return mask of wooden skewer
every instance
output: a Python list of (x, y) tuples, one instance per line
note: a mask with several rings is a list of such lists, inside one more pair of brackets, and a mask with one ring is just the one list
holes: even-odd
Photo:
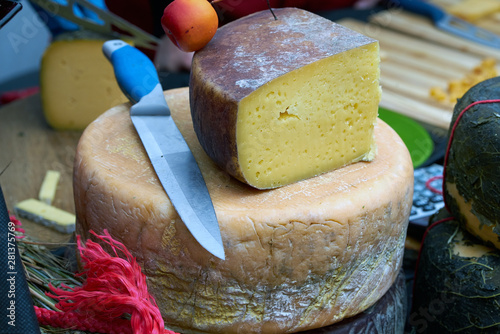
[(429, 91), (431, 87), (438, 86), (445, 88), (447, 84), (447, 81), (443, 79), (422, 71), (418, 71), (418, 69), (413, 69), (400, 64), (390, 63), (381, 63), (381, 76), (382, 80), (388, 77), (397, 79), (402, 85), (411, 84), (416, 87), (419, 87), (427, 91)]
[(472, 41), (461, 38), (449, 33), (437, 29), (429, 19), (397, 9), (377, 13), (370, 18), (370, 22), (381, 26), (399, 31), (409, 35), (413, 36), (461, 51), (461, 52), (473, 54), (483, 57), (492, 57), (500, 61), (500, 50)]
[(447, 110), (429, 105), (425, 103), (396, 94), (390, 91), (384, 90), (382, 94), (382, 99), (379, 105), (387, 109), (396, 111), (407, 116), (444, 129), (448, 129), (451, 121), (452, 113)]
[(381, 75), (381, 84), (383, 92), (385, 92), (385, 90), (389, 90), (395, 93), (422, 101), (429, 101), (429, 89), (417, 86), (410, 82), (405, 82), (407, 83), (402, 84), (400, 80), (390, 77), (386, 75)]
[(346, 19), (338, 21), (340, 24), (376, 39), (380, 42), (381, 48), (390, 54), (392, 50), (412, 58), (436, 64), (437, 66), (454, 67), (458, 70), (468, 70), (480, 63), (481, 57), (441, 45), (431, 43), (428, 41), (398, 32), (387, 29), (383, 27), (350, 19)]

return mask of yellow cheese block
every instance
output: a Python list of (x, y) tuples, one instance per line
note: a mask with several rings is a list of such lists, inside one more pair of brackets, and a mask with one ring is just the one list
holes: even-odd
[(77, 231), (84, 239), (90, 237), (89, 230), (100, 233), (106, 228), (114, 238), (124, 243), (136, 258), (146, 273), (149, 290), (156, 299), (167, 325), (182, 333), (194, 331), (209, 333), (277, 333), (312, 329), (335, 323), (366, 310), (384, 295), (396, 278), (402, 262), (406, 232), (413, 196), (413, 170), (411, 158), (405, 144), (391, 128), (380, 120), (374, 128), (379, 153), (371, 163), (359, 162), (325, 174), (272, 190), (258, 190), (234, 179), (221, 169), (205, 154), (194, 133), (190, 116), (187, 88), (166, 91), (166, 98), (176, 123), (191, 149), (206, 181), (219, 223), (226, 256), (224, 261), (213, 256), (200, 246), (180, 219), (158, 180), (130, 120), (128, 104), (115, 107), (101, 116), (84, 131), (77, 148), (74, 172), (74, 184)]
[(236, 178), (259, 189), (275, 188), (332, 170), (356, 161), (371, 161), (376, 153), (373, 136), (373, 130), (381, 94), (379, 83), (379, 42), (314, 14), (295, 8), (276, 9), (278, 20), (274, 20), (269, 11), (259, 12), (228, 24), (220, 28), (211, 42), (194, 55), (190, 82), (191, 108), (195, 130), (203, 147), (211, 158)]
[(121, 91), (116, 81), (112, 67), (105, 57), (102, 52), (102, 45), (106, 39), (89, 34), (72, 33), (63, 36), (49, 45), (44, 54), (41, 62), (40, 83), (41, 96), (43, 109), (46, 120), (51, 127), (61, 130), (82, 130), (102, 113), (112, 107), (125, 102), (128, 100)]
[(462, 0), (448, 7), (447, 6), (447, 11), (452, 14), (465, 20), (473, 22), (477, 21), (485, 17), (496, 13), (500, 11), (500, 0), (483, 0), (479, 1), (475, 0)]
[(71, 233), (75, 231), (75, 224), (76, 218), (73, 214), (55, 207), (36, 199), (27, 199), (16, 204), (15, 209), (18, 215), (54, 229), (63, 233)]
[(60, 177), (60, 171), (52, 170), (47, 171), (41, 186), (39, 193), (38, 199), (46, 204), (50, 205), (54, 199)]

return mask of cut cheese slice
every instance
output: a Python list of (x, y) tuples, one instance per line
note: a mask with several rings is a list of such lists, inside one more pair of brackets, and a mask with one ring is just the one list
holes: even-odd
[(43, 110), (46, 121), (52, 127), (59, 130), (82, 130), (98, 116), (110, 108), (117, 105), (128, 101), (116, 82), (112, 66), (102, 53), (102, 44), (106, 41), (106, 37), (89, 33), (75, 32), (61, 35), (45, 50), (41, 63), (40, 78), (40, 87)]
[(269, 11), (260, 12), (222, 26), (208, 45), (194, 55), (190, 80), (191, 108), (195, 130), (202, 145), (209, 156), (233, 176), (259, 189), (275, 188), (332, 170), (356, 161), (371, 161), (376, 153), (373, 130), (381, 94), (379, 83), (379, 46), (377, 41), (304, 10), (287, 8), (275, 11), (279, 20), (274, 20)]
[(175, 121), (197, 160), (211, 196), (218, 219), (226, 255), (226, 261), (214, 257), (198, 244), (180, 219), (159, 182), (130, 120), (128, 104), (115, 107), (101, 116), (84, 131), (77, 148), (74, 172), (75, 207), (77, 216), (77, 232), (84, 238), (90, 237), (89, 230), (100, 233), (106, 228), (113, 237), (124, 243), (137, 259), (146, 274), (149, 290), (156, 299), (166, 323), (184, 334), (193, 331), (228, 333), (270, 333), (298, 331), (326, 326), (362, 312), (379, 300), (394, 282), (401, 266), (413, 190), (413, 170), (411, 158), (405, 144), (389, 126), (379, 120), (375, 130), (379, 154), (371, 163), (361, 162), (306, 180), (272, 190), (261, 191), (237, 181), (215, 165), (202, 149), (193, 130), (189, 111), (188, 90), (184, 88), (166, 92), (166, 97)]
[(47, 171), (41, 186), (39, 193), (39, 200), (49, 205), (51, 205), (54, 199), (60, 177), (60, 171), (49, 170)]
[(15, 209), (18, 215), (56, 230), (63, 233), (71, 233), (75, 231), (75, 224), (76, 218), (73, 214), (35, 199), (27, 199), (16, 204)]

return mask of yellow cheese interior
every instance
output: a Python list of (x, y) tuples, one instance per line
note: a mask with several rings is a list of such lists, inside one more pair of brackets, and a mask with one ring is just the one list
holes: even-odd
[(262, 86), (239, 103), (237, 126), (237, 141), (238, 159), (244, 176), (248, 183), (260, 189), (272, 188), (284, 185), (338, 168), (355, 161), (372, 160), (375, 154), (373, 130), (377, 115), (381, 92), (379, 85), (379, 45), (375, 42), (318, 61), (286, 74)]
[(39, 192), (39, 200), (46, 203), (46, 204), (51, 205), (54, 199), (60, 177), (60, 172), (53, 170), (49, 170), (46, 174)]
[(44, 54), (41, 66), (40, 84), (43, 109), (46, 120), (52, 128), (64, 130), (82, 130), (102, 113), (112, 107), (127, 101), (126, 97), (121, 91), (116, 81), (112, 67), (103, 54), (102, 49), (103, 40), (92, 40), (79, 39), (56, 41), (49, 46)]
[(466, 239), (461, 231), (458, 232), (455, 238), (456, 239), (454, 243), (452, 248), (453, 254), (457, 255), (461, 257), (474, 258), (479, 258), (489, 253), (495, 251), (493, 249), (477, 243), (469, 239)]
[(493, 227), (481, 223), (477, 217), (472, 213), (472, 201), (466, 201), (460, 194), (455, 184), (447, 183), (446, 187), (448, 192), (455, 200), (459, 208), (460, 212), (466, 220), (466, 228), (469, 232), (485, 242), (486, 242), (494, 246), (495, 248), (500, 249), (500, 236), (493, 231)]

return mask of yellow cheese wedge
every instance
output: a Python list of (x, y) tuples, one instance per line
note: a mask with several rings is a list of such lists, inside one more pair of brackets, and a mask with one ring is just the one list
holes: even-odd
[(54, 199), (57, 188), (57, 185), (60, 178), (60, 171), (49, 170), (47, 171), (41, 186), (39, 193), (38, 199), (46, 204), (51, 205)]
[(15, 209), (18, 215), (56, 230), (63, 233), (71, 233), (75, 231), (75, 223), (76, 219), (75, 215), (35, 199), (28, 199), (15, 204)]
[(43, 110), (46, 120), (51, 127), (61, 130), (82, 130), (98, 116), (108, 109), (128, 100), (121, 91), (116, 81), (112, 67), (105, 57), (102, 52), (102, 45), (106, 39), (100, 35), (96, 36), (89, 34), (71, 33), (61, 37), (49, 45), (42, 58), (40, 76), (40, 87)]
[(260, 12), (230, 23), (220, 28), (208, 45), (194, 55), (190, 82), (191, 106), (195, 131), (207, 154), (222, 168), (238, 179), (260, 189), (276, 188), (341, 167), (353, 162), (372, 160), (376, 153), (373, 134), (381, 93), (379, 82), (379, 45), (377, 41), (304, 10), (292, 8), (276, 10), (278, 20), (274, 20), (269, 11)]
[(115, 107), (102, 115), (85, 130), (79, 142), (75, 159), (74, 178), (75, 204), (78, 234), (88, 239), (90, 229), (100, 234), (106, 228), (114, 238), (124, 243), (136, 258), (147, 276), (149, 291), (153, 294), (167, 324), (179, 328), (176, 332), (231, 333), (288, 333), (325, 326), (360, 313), (381, 298), (393, 283), (401, 267), (407, 226), (413, 198), (413, 170), (411, 158), (405, 144), (384, 121), (378, 121), (374, 131), (379, 152), (372, 162), (360, 162), (305, 180), (271, 190), (258, 190), (236, 180), (215, 165), (201, 147), (193, 130), (189, 109), (188, 90), (184, 88), (165, 93), (174, 120), (189, 145), (205, 179), (217, 215), (227, 260), (217, 259), (200, 246), (180, 219), (161, 186), (130, 120), (128, 104)]

